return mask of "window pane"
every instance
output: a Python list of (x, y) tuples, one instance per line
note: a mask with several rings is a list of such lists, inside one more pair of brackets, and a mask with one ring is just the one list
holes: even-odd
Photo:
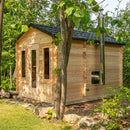
[(26, 72), (25, 71), (25, 51), (22, 51), (22, 77), (25, 77)]
[(49, 48), (44, 48), (44, 77), (45, 79), (49, 79)]
[(36, 88), (36, 50), (32, 50), (32, 87), (35, 88)]
[(93, 73), (92, 71), (91, 78), (92, 79), (91, 82), (93, 84), (99, 84), (100, 82), (100, 72), (98, 71), (94, 71)]

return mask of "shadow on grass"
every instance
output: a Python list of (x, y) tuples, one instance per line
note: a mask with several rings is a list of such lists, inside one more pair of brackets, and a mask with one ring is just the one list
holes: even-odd
[(66, 126), (63, 128), (60, 129), (62, 130), (70, 130), (74, 129), (70, 126)]

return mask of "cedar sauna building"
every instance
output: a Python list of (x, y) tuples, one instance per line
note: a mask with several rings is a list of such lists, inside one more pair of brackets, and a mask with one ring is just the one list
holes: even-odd
[[(67, 104), (76, 103), (85, 101), (94, 100), (102, 97), (106, 93), (104, 89), (105, 87), (114, 86), (122, 86), (122, 54), (123, 43), (118, 43), (112, 38), (105, 36), (105, 78), (105, 85), (100, 85), (99, 76), (100, 78), (100, 51), (99, 38), (96, 38), (94, 33), (90, 33), (82, 31), (74, 30), (72, 44), (68, 66), (67, 87)], [(56, 33), (60, 32), (60, 28), (56, 27), (49, 26), (36, 24), (29, 24), (29, 30), (22, 35), (23, 36), (18, 37), (15, 43), (16, 45), (16, 89), (20, 96), (28, 98), (37, 100), (42, 102), (46, 102), (53, 103), (57, 76), (54, 72), (54, 69), (57, 68), (59, 55), (60, 53), (60, 49), (54, 45), (51, 44), (54, 39), (56, 39)], [(86, 42), (86, 40), (94, 38), (96, 44), (92, 45)]]

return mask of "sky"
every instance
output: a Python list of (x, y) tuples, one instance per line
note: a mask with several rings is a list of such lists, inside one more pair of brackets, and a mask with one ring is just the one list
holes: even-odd
[[(104, 14), (109, 11), (111, 12), (115, 12), (115, 7), (116, 9), (119, 3), (118, 0), (106, 0), (101, 4), (99, 5), (104, 9), (103, 14)], [(130, 0), (121, 0), (120, 7), (119, 6), (120, 10), (122, 9), (125, 9), (126, 5)], [(93, 14), (92, 17), (92, 19), (97, 19), (98, 14)], [(104, 0), (95, 0), (99, 3), (103, 1)], [(111, 13), (107, 13), (111, 16), (113, 15)]]
[[(104, 12), (111, 11), (114, 12), (114, 10), (117, 6), (118, 5), (118, 0), (105, 0), (106, 1), (101, 4), (102, 7), (104, 8)], [(130, 0), (121, 0), (120, 9), (125, 9), (126, 5)], [(102, 0), (96, 0), (99, 4)], [(107, 5), (107, 6), (106, 5)], [(106, 6), (106, 7), (105, 6)], [(105, 7), (105, 8), (104, 7)]]

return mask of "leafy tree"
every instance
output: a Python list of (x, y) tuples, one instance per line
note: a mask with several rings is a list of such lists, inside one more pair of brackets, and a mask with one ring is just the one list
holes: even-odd
[(62, 58), (60, 65), (56, 87), (55, 94), (55, 102), (54, 100), (56, 114), (58, 119), (63, 119), (64, 112), (66, 100), (67, 86), (67, 67), (69, 59), (70, 50), (72, 42), (73, 30), (76, 25), (77, 28), (80, 24), (81, 23), (85, 24), (89, 23), (90, 19), (90, 12), (94, 11), (97, 12), (99, 8), (99, 7), (96, 1), (94, 0), (89, 0), (85, 1), (79, 0), (62, 0), (57, 4), (56, 2), (55, 4), (60, 11), (60, 19), (61, 33), (61, 37), (60, 35), (56, 35), (58, 36), (58, 41), (59, 42), (55, 41), (52, 42), (56, 45), (61, 42), (61, 60)]
[(4, 0), (0, 0), (0, 86), (1, 84), (1, 61), (2, 47), (2, 31), (3, 17), (3, 12), (4, 4)]
[(7, 0), (9, 1), (5, 1), (4, 11), (3, 22), (3, 45), (2, 50), (3, 48), (2, 57), (2, 75), (4, 76), (4, 80), (10, 76), (10, 82), (12, 82), (12, 75), (14, 71), (15, 67), (15, 48), (14, 41), (20, 33), (25, 32), (29, 29), (28, 28), (27, 25), (32, 22), (35, 23), (35, 22), (40, 24), (45, 22), (46, 23), (45, 17), (43, 17), (48, 10), (47, 9), (49, 6), (49, 2), (46, 0)]
[[(107, 23), (109, 23), (105, 26), (108, 26), (109, 28), (110, 33), (108, 34), (110, 35), (114, 37), (115, 37), (116, 41), (120, 43), (121, 42), (125, 42), (126, 44), (123, 49), (123, 85), (129, 87), (130, 83), (130, 50), (129, 52), (130, 48), (130, 28), (129, 30), (130, 26), (130, 2), (128, 2), (127, 5), (126, 9), (122, 10), (117, 10), (120, 8), (118, 7), (115, 9), (116, 13), (114, 13), (112, 17), (108, 16), (108, 14), (105, 15), (106, 24)], [(120, 4), (121, 0), (120, 2), (119, 0), (119, 6)], [(112, 24), (109, 24), (110, 22)]]

